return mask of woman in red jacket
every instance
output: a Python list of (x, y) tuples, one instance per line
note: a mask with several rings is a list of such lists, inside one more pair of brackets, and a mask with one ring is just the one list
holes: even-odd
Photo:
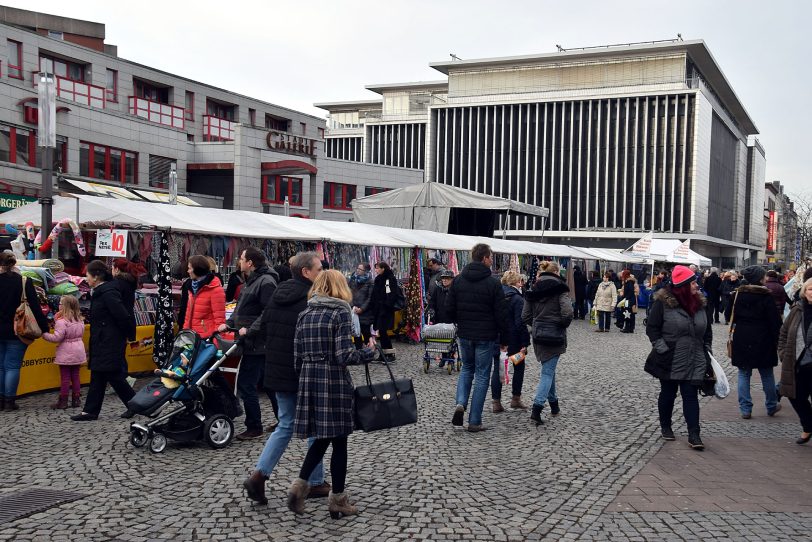
[(206, 257), (200, 255), (196, 255), (189, 258), (187, 268), (190, 277), (188, 295), (182, 320), (184, 329), (192, 329), (204, 338), (210, 337), (220, 325), (225, 323), (225, 292), (219, 278), (215, 276)]

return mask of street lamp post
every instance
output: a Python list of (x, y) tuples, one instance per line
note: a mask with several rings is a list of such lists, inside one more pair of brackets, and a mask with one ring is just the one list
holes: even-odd
[(55, 99), (56, 95), (55, 78), (52, 73), (43, 72), (39, 73), (38, 95), (38, 145), (43, 148), (42, 157), (42, 186), (39, 201), (41, 205), (41, 230), (45, 232), (40, 235), (43, 240), (50, 230), (52, 222), (53, 190), (53, 155), (56, 144), (56, 112)]

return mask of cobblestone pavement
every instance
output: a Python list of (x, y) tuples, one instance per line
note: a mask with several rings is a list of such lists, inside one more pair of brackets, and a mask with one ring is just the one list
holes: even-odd
[[(705, 538), (736, 540), (806, 540), (812, 515), (808, 512), (698, 510), (647, 512), (630, 507), (619, 510), (615, 500), (635, 491), (630, 483), (662, 450), (671, 454), (686, 446), (684, 423), (674, 425), (680, 440), (665, 447), (657, 434), (656, 382), (641, 370), (649, 345), (641, 327), (636, 334), (595, 334), (586, 322), (576, 321), (570, 329), (570, 347), (559, 364), (557, 385), (563, 414), (538, 428), (529, 425), (527, 412), (491, 413), (489, 397), (483, 421), (490, 430), (480, 433), (455, 432), (450, 425), (456, 377), (434, 367), (426, 376), (421, 369), (422, 346), (398, 344), (397, 374), (413, 377), (421, 413), (418, 424), (391, 431), (351, 436), (348, 488), (362, 509), (359, 516), (334, 521), (329, 518), (324, 500), (308, 500), (306, 515), (297, 518), (285, 508), (285, 491), (302, 463), (305, 446), (294, 440), (268, 484), (269, 506), (251, 505), (243, 495), (240, 485), (262, 450), (263, 441), (236, 443), (223, 450), (211, 450), (203, 444), (179, 445), (172, 442), (162, 455), (130, 447), (126, 421), (118, 418), (122, 406), (114, 396), (108, 396), (99, 422), (71, 423), (66, 412), (48, 410), (53, 394), (23, 398), (19, 412), (0, 412), (0, 497), (31, 486), (83, 492), (87, 497), (0, 526), (0, 540), (400, 540), (675, 540)], [(799, 448), (791, 442), (801, 430), (788, 403), (776, 418), (740, 426), (733, 391), (721, 412), (704, 400), (702, 410), (714, 413), (702, 429), (708, 451), (670, 466), (678, 472), (697, 472), (725, 461), (712, 451), (724, 438), (766, 439), (774, 449)], [(810, 449), (803, 449), (792, 463), (777, 466), (792, 471), (810, 488)], [(529, 359), (524, 391), (529, 403), (539, 378), (538, 363)], [(715, 325), (717, 352), (724, 352), (724, 327)], [(352, 369), (357, 384), (363, 371)], [(384, 378), (380, 367), (373, 379)]]

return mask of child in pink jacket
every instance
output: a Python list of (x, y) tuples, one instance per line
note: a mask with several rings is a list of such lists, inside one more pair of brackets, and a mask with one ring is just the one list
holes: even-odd
[(54, 333), (46, 333), (41, 337), (47, 341), (57, 343), (55, 363), (60, 368), (61, 384), (58, 402), (52, 405), (51, 409), (66, 409), (68, 405), (68, 392), (72, 387), (72, 407), (80, 407), (80, 366), (86, 362), (87, 357), (83, 340), (85, 326), (81, 316), (78, 302), (76, 298), (65, 294), (60, 301), (60, 309), (56, 316)]

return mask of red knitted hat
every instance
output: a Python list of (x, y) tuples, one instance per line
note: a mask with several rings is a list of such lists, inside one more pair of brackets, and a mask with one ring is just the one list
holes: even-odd
[(682, 286), (688, 283), (693, 280), (696, 280), (696, 276), (690, 268), (680, 265), (673, 267), (671, 279), (674, 286)]

